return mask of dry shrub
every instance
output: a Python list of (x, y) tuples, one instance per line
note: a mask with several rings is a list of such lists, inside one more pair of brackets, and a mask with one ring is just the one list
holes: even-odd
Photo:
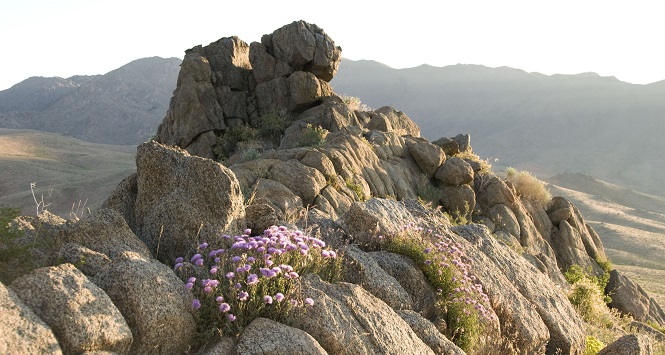
[(545, 184), (530, 173), (526, 171), (519, 171), (513, 168), (508, 168), (506, 171), (506, 179), (512, 183), (521, 197), (526, 199), (533, 203), (534, 205), (542, 207), (549, 203), (552, 197), (549, 191), (545, 188)]

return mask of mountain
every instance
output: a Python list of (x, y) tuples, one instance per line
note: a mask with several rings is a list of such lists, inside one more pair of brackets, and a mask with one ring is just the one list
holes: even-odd
[(661, 139), (661, 132), (665, 131), (665, 81), (646, 85), (635, 85), (619, 81), (613, 77), (602, 77), (594, 73), (549, 76), (506, 67), (492, 68), (479, 65), (458, 65), (435, 67), (427, 65), (406, 69), (395, 69), (373, 61), (355, 61), (344, 59), (340, 65), (339, 73), (331, 83), (336, 92), (362, 98), (363, 102), (372, 107), (387, 105), (398, 107), (420, 125), (426, 137), (430, 139), (470, 132), (477, 153), (484, 157), (498, 158), (501, 166), (513, 166), (543, 175), (552, 175), (565, 172), (581, 172), (624, 186), (654, 194), (663, 194), (661, 187), (665, 184), (665, 140)]
[(75, 76), (68, 79), (33, 77), (0, 92), (0, 127), (29, 129), (66, 134), (90, 142), (125, 145), (130, 144), (136, 145), (148, 139), (164, 116), (172, 91), (175, 86), (181, 59), (152, 57), (135, 60), (104, 75), (88, 76)]

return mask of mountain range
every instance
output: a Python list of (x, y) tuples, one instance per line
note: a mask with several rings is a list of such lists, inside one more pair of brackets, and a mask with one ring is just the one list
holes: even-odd
[(31, 77), (0, 93), (0, 128), (18, 128), (60, 133), (90, 142), (123, 145), (136, 145), (146, 140), (152, 135), (163, 118), (176, 82), (180, 59), (152, 57), (135, 60), (104, 75), (84, 76), (75, 76), (65, 79), (57, 77)]

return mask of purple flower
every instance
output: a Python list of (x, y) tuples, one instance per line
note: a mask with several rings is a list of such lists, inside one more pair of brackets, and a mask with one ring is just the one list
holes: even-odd
[(212, 287), (208, 286), (205, 286), (204, 288), (204, 292), (207, 293), (213, 292), (212, 291)]
[(292, 299), (291, 298), (290, 302), (292, 306), (297, 306), (298, 304), (298, 302), (296, 300)]
[(231, 279), (233, 279), (235, 276), (236, 275), (232, 272), (228, 272), (226, 275), (226, 278)]
[(216, 298), (216, 302), (221, 303), (225, 300), (224, 299), (223, 296), (217, 296)]
[(337, 256), (336, 252), (332, 250), (330, 250), (329, 253), (331, 258), (336, 258)]
[(431, 248), (427, 248), (422, 251), (426, 254), (430, 253), (431, 252)]
[(245, 264), (244, 267), (243, 266), (245, 272), (247, 272), (251, 270), (251, 265), (249, 264)]
[(240, 301), (244, 301), (248, 299), (249, 295), (247, 292), (243, 291), (242, 290), (239, 294), (238, 298)]
[(244, 230), (243, 233), (245, 235), (250, 235), (251, 233), (251, 229), (248, 228)]
[(232, 260), (233, 263), (236, 263), (240, 261), (241, 259), (241, 257), (239, 256), (233, 256), (231, 260)]
[(282, 293), (277, 293), (274, 298), (277, 302), (281, 302), (285, 297)]
[(230, 322), (234, 322), (236, 320), (236, 316), (235, 316), (232, 314), (228, 314), (228, 316), (227, 317)]
[(200, 254), (195, 254), (191, 259), (190, 261), (193, 263), (194, 263), (198, 260), (202, 258), (202, 255)]
[(273, 265), (273, 261), (271, 260), (265, 260), (265, 263), (267, 267), (271, 267)]
[(303, 255), (307, 255), (308, 253), (308, 251), (304, 249), (300, 249), (300, 254)]
[(185, 287), (186, 287), (187, 290), (191, 290), (193, 287), (193, 283), (187, 283)]
[(264, 303), (268, 304), (272, 304), (273, 302), (273, 298), (271, 296), (267, 295), (263, 297), (263, 299)]
[(309, 306), (313, 306), (314, 304), (314, 300), (310, 298), (305, 298), (304, 303)]
[(218, 264), (221, 262), (221, 258), (220, 257), (216, 257), (214, 260), (215, 263)]
[(204, 261), (203, 259), (198, 259), (193, 263), (198, 267), (199, 267), (203, 265)]
[(177, 263), (176, 263), (174, 267), (174, 270), (176, 270), (180, 269), (183, 265), (183, 263), (181, 262)]
[(293, 271), (291, 272), (289, 272), (290, 278), (294, 279), (299, 277), (299, 274), (297, 272)]
[(209, 258), (215, 258), (219, 252), (218, 250), (212, 250), (209, 254)]
[(178, 257), (175, 261), (175, 263), (182, 263), (184, 262), (184, 258), (182, 257)]
[(191, 307), (196, 310), (200, 308), (201, 306), (201, 304), (199, 300), (198, 299), (194, 299), (191, 303)]
[(250, 257), (247, 258), (247, 262), (252, 263), (254, 263), (256, 259), (255, 258), (250, 256)]
[(188, 283), (194, 283), (196, 281), (196, 277), (190, 277), (187, 282)]
[(257, 283), (258, 283), (258, 276), (255, 274), (250, 274), (247, 278), (247, 282), (249, 285), (253, 285)]
[(210, 270), (210, 274), (213, 275), (215, 275), (217, 273), (218, 269), (218, 267), (217, 266), (213, 266)]
[(229, 304), (227, 303), (221, 303), (219, 306), (219, 310), (224, 313), (229, 311), (231, 308)]
[(205, 242), (199, 245), (200, 250), (201, 249), (205, 249), (210, 245), (206, 242)]
[(265, 247), (261, 246), (262, 247), (258, 247), (257, 250), (258, 253), (263, 254), (265, 251)]

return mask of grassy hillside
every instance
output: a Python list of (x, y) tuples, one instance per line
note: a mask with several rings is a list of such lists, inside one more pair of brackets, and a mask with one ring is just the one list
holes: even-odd
[(48, 208), (51, 212), (67, 218), (72, 210), (72, 204), (87, 201), (87, 207), (97, 209), (120, 181), (135, 171), (135, 146), (120, 146), (89, 143), (57, 134), (25, 130), (0, 129), (0, 206), (20, 207), (23, 214), (32, 215), (36, 213), (33, 199), (30, 189), (30, 183), (35, 182), (37, 187), (36, 192), (40, 198), (43, 193), (45, 202), (52, 204)]

